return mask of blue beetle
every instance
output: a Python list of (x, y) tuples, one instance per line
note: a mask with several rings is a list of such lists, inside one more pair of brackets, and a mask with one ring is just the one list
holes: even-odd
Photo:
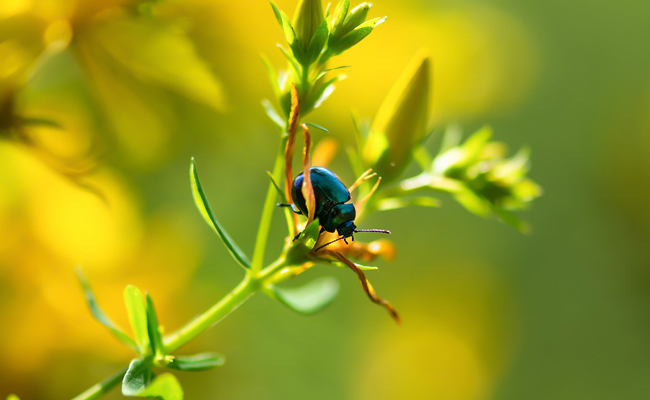
[[(377, 232), (391, 234), (386, 230), (373, 229), (365, 230), (358, 230), (354, 222), (356, 211), (351, 199), (350, 193), (347, 188), (332, 171), (324, 167), (311, 167), (310, 174), (315, 200), (315, 214), (321, 225), (321, 232), (338, 232), (339, 238), (316, 249), (316, 251), (338, 240), (343, 240), (347, 243), (348, 236), (354, 241), (354, 233), (363, 232)], [(282, 206), (290, 206), (295, 213), (308, 216), (308, 212), (305, 199), (302, 193), (302, 188), (304, 176), (302, 172), (294, 178), (291, 189), (291, 194), (294, 204), (278, 204)], [(300, 235), (298, 234), (294, 240)]]

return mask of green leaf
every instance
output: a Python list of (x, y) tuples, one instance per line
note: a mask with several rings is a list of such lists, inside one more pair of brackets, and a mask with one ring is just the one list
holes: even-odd
[(320, 125), (313, 123), (306, 122), (308, 123), (304, 123), (307, 125), (323, 131), (327, 133), (330, 133), (330, 131), (324, 127)]
[(305, 56), (309, 63), (314, 62), (322, 52), (328, 39), (329, 35), (328, 25), (326, 20), (323, 20), (314, 33), (313, 37), (311, 39)]
[(296, 40), (296, 35), (288, 17), (285, 12), (281, 10), (276, 6), (274, 2), (270, 2), (277, 20), (283, 30), (287, 43), (291, 46)]
[(310, 252), (312, 251), (317, 242), (320, 232), (320, 225), (317, 217), (313, 222), (308, 225), (300, 234), (296, 240), (292, 243), (286, 255), (287, 265), (298, 265), (302, 263)]
[(416, 162), (421, 169), (426, 172), (430, 171), (432, 167), (433, 159), (427, 149), (423, 146), (417, 146), (413, 151), (413, 157)]
[(262, 56), (262, 60), (264, 64), (275, 96), (279, 98), (281, 94), (280, 89), (280, 81), (277, 73), (271, 63), (266, 56)]
[(220, 238), (237, 262), (244, 268), (250, 268), (250, 262), (243, 252), (235, 243), (217, 221), (212, 212), (209, 204), (202, 188), (194, 160), (193, 157), (191, 161), (190, 174), (192, 192), (196, 206), (206, 222), (210, 225)]
[(356, 28), (339, 39), (333, 42), (331, 47), (333, 52), (337, 54), (341, 53), (357, 44), (371, 33), (377, 25), (383, 22), (387, 18), (377, 18), (367, 21)]
[(291, 67), (292, 67), (293, 71), (297, 76), (301, 75), (302, 68), (301, 66), (293, 55), (287, 52), (285, 48), (278, 44), (278, 47), (289, 62)]
[(202, 353), (190, 356), (180, 356), (174, 357), (166, 367), (168, 368), (185, 371), (199, 371), (222, 366), (225, 362), (225, 358), (223, 355), (216, 353), (211, 352), (207, 353)]
[(165, 400), (182, 400), (184, 396), (183, 390), (181, 385), (176, 377), (169, 373), (164, 373), (157, 377), (143, 390), (134, 396), (143, 397)]
[(149, 294), (147, 292), (146, 297), (146, 305), (147, 321), (148, 335), (154, 355), (158, 358), (164, 356), (164, 350), (161, 333), (160, 332), (159, 323), (155, 309), (153, 301)]
[(153, 374), (148, 363), (141, 359), (135, 359), (131, 361), (128, 369), (125, 374), (122, 383), (122, 395), (132, 397), (137, 396), (147, 387), (153, 378)]
[(303, 286), (295, 288), (286, 288), (271, 286), (272, 296), (293, 310), (303, 314), (312, 314), (321, 310), (333, 302), (339, 290), (339, 284), (337, 280), (331, 277), (321, 277)]
[(492, 212), (502, 221), (507, 224), (513, 227), (523, 234), (530, 234), (531, 228), (529, 224), (510, 212), (502, 209), (496, 209)]
[(271, 172), (267, 170), (267, 173), (274, 187), (278, 193), (279, 196), (282, 203), (288, 203), (284, 190), (282, 190), (273, 177)]
[(340, 75), (332, 78), (328, 81), (316, 88), (309, 96), (304, 107), (304, 112), (301, 106), (301, 112), (303, 112), (303, 116), (312, 110), (319, 107), (331, 94), (334, 90), (334, 84), (339, 81), (344, 79), (347, 77), (344, 75)]
[(112, 334), (121, 342), (127, 345), (135, 351), (138, 349), (136, 343), (120, 328), (114, 323), (112, 321), (99, 306), (93, 292), (81, 267), (77, 266), (75, 270), (78, 279), (82, 287), (88, 305), (92, 315), (97, 321), (109, 329)]
[(127, 312), (132, 329), (138, 348), (139, 354), (144, 355), (148, 353), (150, 349), (150, 345), (148, 327), (147, 308), (144, 296), (138, 288), (132, 285), (128, 285), (125, 289), (124, 296)]
[(389, 198), (378, 201), (377, 208), (380, 211), (394, 210), (411, 206), (434, 207), (441, 207), (441, 202), (437, 199), (429, 197), (414, 197), (410, 198)]
[(294, 29), (286, 13), (278, 8), (273, 2), (270, 2), (277, 19), (281, 26), (288, 44), (291, 49), (296, 60), (300, 62), (304, 62), (305, 58), (304, 52), (298, 40)]
[(275, 4), (271, 0), (270, 5), (271, 5), (275, 16), (277, 21), (281, 28), (282, 26), (283, 28), (283, 24), (281, 12)]
[[(360, 264), (359, 264), (355, 262), (354, 265), (361, 270), (364, 270), (375, 271), (379, 269), (377, 266), (368, 266)], [(333, 261), (331, 265), (345, 269), (349, 268), (346, 264), (337, 261)]]
[(162, 374), (154, 379), (154, 375), (150, 369), (150, 365), (147, 361), (140, 359), (134, 359), (130, 364), (128, 369), (124, 376), (122, 383), (122, 395), (129, 397), (142, 397), (153, 398), (163, 400), (183, 400), (183, 391), (181, 386), (177, 379), (172, 374), (166, 373)]
[(263, 99), (262, 104), (268, 117), (278, 126), (283, 129), (284, 129), (285, 125), (285, 122), (283, 118), (279, 115), (269, 100)]
[(440, 149), (438, 155), (442, 154), (446, 152), (459, 145), (461, 141), (462, 134), (462, 130), (458, 124), (451, 124), (447, 126), (447, 127), (443, 135)]
[(352, 67), (349, 65), (342, 65), (344, 66), (335, 67), (327, 69), (318, 74), (317, 77), (312, 80), (312, 83), (315, 83), (323, 77), (329, 72), (340, 69), (348, 68)]

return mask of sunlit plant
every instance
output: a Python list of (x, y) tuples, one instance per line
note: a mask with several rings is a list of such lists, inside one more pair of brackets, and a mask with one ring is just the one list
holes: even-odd
[[(263, 102), (267, 114), (279, 129), (279, 144), (251, 259), (241, 250), (218, 221), (202, 185), (193, 159), (190, 166), (191, 191), (201, 216), (215, 232), (244, 271), (244, 278), (234, 289), (210, 308), (178, 330), (167, 335), (159, 323), (152, 297), (129, 285), (123, 294), (133, 335), (119, 328), (100, 308), (81, 268), (77, 270), (92, 316), (137, 354), (127, 367), (77, 396), (76, 400), (97, 398), (120, 383), (122, 394), (131, 397), (150, 397), (168, 400), (183, 399), (182, 386), (170, 370), (197, 371), (224, 365), (224, 357), (216, 353), (177, 355), (179, 349), (226, 316), (255, 293), (262, 293), (300, 313), (313, 314), (333, 301), (339, 290), (338, 282), (330, 277), (318, 278), (299, 288), (282, 287), (283, 282), (306, 272), (317, 265), (347, 268), (355, 273), (369, 299), (384, 308), (395, 321), (400, 322), (399, 314), (390, 302), (381, 298), (367, 279), (364, 271), (378, 268), (357, 263), (369, 262), (379, 256), (391, 260), (395, 250), (391, 242), (384, 239), (369, 242), (340, 240), (339, 233), (324, 231), (315, 212), (318, 200), (310, 177), (311, 159), (330, 160), (337, 148), (329, 137), (314, 145), (310, 129), (328, 130), (303, 119), (330, 96), (337, 82), (344, 78), (335, 62), (336, 56), (352, 48), (370, 34), (385, 18), (366, 19), (371, 5), (365, 2), (351, 9), (349, 0), (342, 0), (332, 9), (323, 10), (320, 0), (301, 0), (292, 19), (271, 2), (272, 9), (288, 43), (280, 48), (287, 59), (287, 69), (278, 72), (265, 60), (276, 100)], [(439, 151), (433, 156), (424, 145), (432, 130), (430, 123), (430, 59), (425, 55), (418, 55), (391, 90), (372, 122), (368, 123), (356, 118), (355, 146), (346, 150), (351, 168), (358, 178), (348, 189), (356, 211), (355, 223), (360, 226), (370, 213), (411, 206), (438, 207), (440, 202), (432, 193), (448, 193), (468, 210), (479, 215), (493, 215), (523, 231), (528, 227), (511, 213), (524, 207), (541, 194), (541, 189), (526, 176), (529, 169), (529, 152), (525, 149), (508, 159), (505, 145), (491, 141), (492, 130), (484, 127), (462, 142), (460, 130), (454, 127), (446, 129)], [(293, 204), (292, 185), (297, 171), (304, 175), (300, 192), (305, 202), (306, 215), (298, 216), (287, 206), (284, 210), (288, 232), (281, 252), (272, 263), (265, 265), (264, 261), (272, 218), (278, 203)], [(303, 136), (300, 172), (293, 169), (297, 140)], [(422, 171), (415, 176), (403, 177), (411, 163), (416, 163)]]

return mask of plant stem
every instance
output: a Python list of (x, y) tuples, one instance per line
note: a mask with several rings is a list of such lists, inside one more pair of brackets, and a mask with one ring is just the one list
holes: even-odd
[(75, 400), (89, 400), (98, 398), (109, 391), (118, 384), (122, 382), (123, 377), (127, 370), (127, 368), (124, 368), (110, 377), (100, 383), (96, 384), (77, 396), (72, 399)]
[(228, 294), (221, 300), (204, 313), (197, 317), (165, 340), (164, 346), (166, 354), (170, 354), (190, 341), (207, 329), (229, 314), (256, 292), (259, 287), (259, 282), (248, 273), (245, 278)]
[[(276, 205), (275, 199), (277, 195), (276, 190), (272, 182), (270, 182), (264, 204), (255, 244), (253, 256), (251, 264), (251, 270), (254, 274), (260, 271), (263, 264), (267, 241), (272, 219), (273, 212)], [(283, 161), (284, 149), (286, 145), (287, 137), (286, 135), (281, 139), (280, 148), (276, 156), (275, 162), (272, 174), (273, 178), (277, 181), (281, 180), (281, 176)]]

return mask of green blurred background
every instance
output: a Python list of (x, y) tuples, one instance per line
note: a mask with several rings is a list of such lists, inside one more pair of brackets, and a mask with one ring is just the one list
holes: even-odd
[[(398, 1), (376, 0), (370, 17), (388, 15), (388, 21), (339, 62), (353, 66), (332, 96), (309, 120), (327, 126), (344, 145), (353, 141), (350, 109), (371, 118), (396, 77), (420, 48), (428, 48), (433, 56), (435, 125), (458, 122), (469, 132), (487, 122), (495, 128), (495, 138), (515, 148), (530, 144), (534, 168), (530, 174), (546, 191), (523, 216), (534, 230), (528, 237), (497, 221), (473, 216), (447, 197), (441, 209), (412, 209), (374, 214), (364, 225), (390, 229), (399, 254), (394, 262), (379, 261), (380, 271), (367, 273), (377, 291), (399, 309), (405, 322), (399, 327), (365, 297), (354, 275), (343, 269), (315, 268), (308, 275), (334, 274), (342, 284), (341, 296), (318, 316), (303, 317), (259, 294), (185, 349), (189, 351), (216, 350), (229, 358), (222, 369), (178, 375), (190, 399), (650, 399), (650, 210), (648, 206), (650, 175), (650, 53), (644, 44), (650, 35), (649, 1)], [(23, 400), (70, 398), (125, 365), (132, 356), (89, 316), (72, 266), (82, 264), (105, 310), (122, 326), (127, 326), (121, 291), (129, 282), (154, 295), (162, 323), (171, 331), (216, 302), (238, 282), (243, 273), (202, 220), (192, 203), (187, 172), (191, 155), (197, 159), (205, 189), (220, 220), (245, 251), (251, 252), (278, 137), (259, 101), (273, 97), (259, 53), (265, 53), (277, 67), (285, 64), (275, 44), (284, 40), (266, 1), (174, 0), (137, 4), (127, 1), (4, 0), (0, 5), (0, 87), (3, 109), (0, 126), (19, 124), (5, 112), (10, 98), (17, 113), (57, 120), (64, 128), (28, 127), (33, 146), (15, 139), (0, 141), (0, 395), (16, 392)], [(279, 250), (286, 232), (280, 210), (275, 217), (269, 258)], [(342, 153), (332, 166), (348, 185), (354, 179)], [(79, 183), (99, 189), (106, 199), (80, 187)], [(296, 3), (284, 0), (278, 5), (291, 13)], [(147, 17), (123, 18), (136, 10)], [(117, 390), (105, 398), (120, 398)]]

